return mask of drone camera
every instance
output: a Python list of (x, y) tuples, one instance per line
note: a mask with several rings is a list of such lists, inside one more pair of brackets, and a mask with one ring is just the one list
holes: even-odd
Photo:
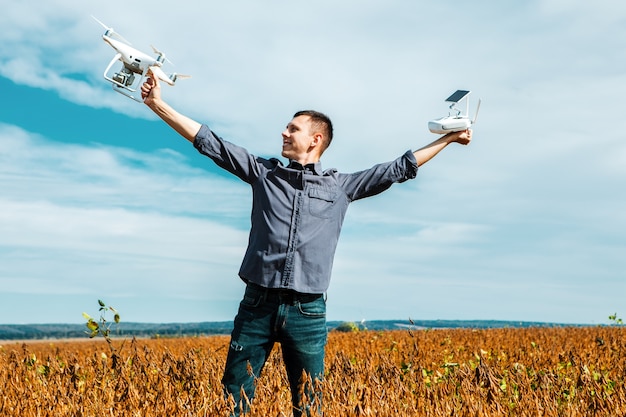
[(134, 81), (135, 77), (132, 71), (130, 71), (125, 67), (119, 72), (114, 74), (112, 78), (113, 80), (121, 85), (127, 86), (127, 87), (132, 85)]

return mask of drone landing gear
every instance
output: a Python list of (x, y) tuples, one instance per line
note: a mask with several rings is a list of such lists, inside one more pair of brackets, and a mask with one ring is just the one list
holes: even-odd
[(143, 101), (140, 94), (137, 93), (137, 90), (124, 87), (114, 83), (112, 85), (113, 90), (114, 90), (121, 94), (134, 100), (135, 101), (142, 103)]

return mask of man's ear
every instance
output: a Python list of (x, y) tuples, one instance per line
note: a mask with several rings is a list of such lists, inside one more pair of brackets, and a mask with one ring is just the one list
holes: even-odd
[(321, 145), (323, 142), (323, 134), (321, 133), (315, 133), (311, 142), (311, 145), (309, 146), (321, 146)]

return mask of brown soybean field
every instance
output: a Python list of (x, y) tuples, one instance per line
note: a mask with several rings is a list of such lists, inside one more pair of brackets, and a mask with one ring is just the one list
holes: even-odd
[[(330, 332), (327, 349), (325, 378), (319, 387), (323, 393), (322, 412), (329, 416), (626, 416), (626, 329), (620, 325), (595, 327), (515, 328), (475, 330), (457, 329), (339, 332)], [(220, 381), (229, 341), (226, 335), (194, 338), (113, 340), (111, 345), (101, 339), (70, 341), (0, 342), (0, 415), (25, 417), (44, 416), (227, 416), (232, 405), (223, 397)], [(290, 394), (278, 344), (257, 382), (257, 393), (249, 416), (291, 416)]]

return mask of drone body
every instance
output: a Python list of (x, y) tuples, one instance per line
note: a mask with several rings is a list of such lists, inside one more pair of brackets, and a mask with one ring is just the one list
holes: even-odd
[[(178, 78), (187, 78), (188, 76), (174, 73), (168, 76), (161, 68), (166, 59), (164, 54), (153, 47), (156, 57), (151, 56), (140, 51), (134, 48), (123, 38), (94, 17), (95, 20), (103, 26), (106, 30), (102, 37), (104, 41), (114, 49), (116, 53), (105, 70), (103, 75), (105, 79), (111, 83), (114, 90), (138, 102), (142, 102), (140, 87), (151, 72), (153, 76), (173, 86)], [(119, 60), (122, 64), (121, 68), (117, 71), (112, 68)], [(116, 35), (120, 40), (114, 38)]]
[(445, 134), (453, 132), (463, 131), (471, 127), (475, 122), (480, 106), (480, 100), (479, 100), (474, 119), (470, 120), (468, 113), (469, 113), (469, 100), (466, 101), (467, 106), (465, 114), (462, 114), (460, 110), (456, 109), (456, 104), (464, 99), (466, 99), (470, 92), (466, 90), (458, 90), (445, 100), (451, 103), (450, 109), (456, 111), (456, 114), (429, 121), (428, 126), (429, 130), (433, 133), (440, 134)]

